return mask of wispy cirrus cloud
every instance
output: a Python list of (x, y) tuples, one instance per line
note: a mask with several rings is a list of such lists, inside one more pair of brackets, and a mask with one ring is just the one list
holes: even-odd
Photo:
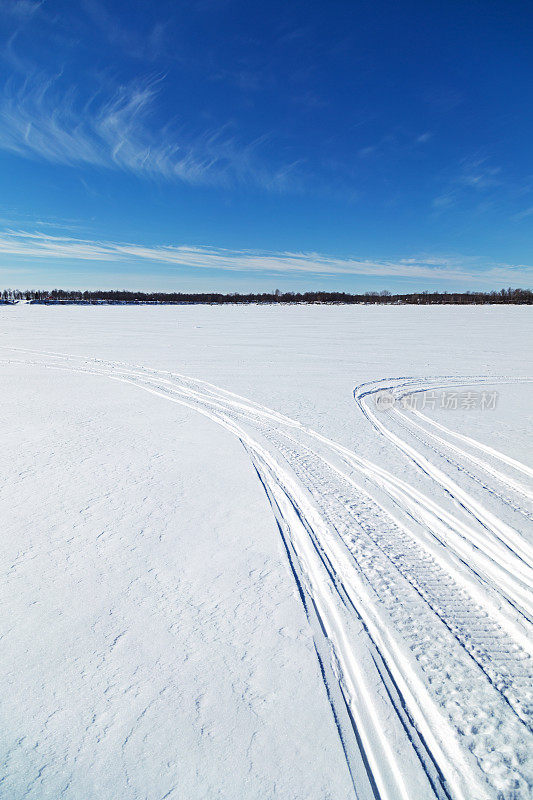
[(123, 49), (128, 56), (143, 60), (154, 61), (159, 57), (164, 49), (166, 25), (160, 21), (154, 23), (149, 30), (134, 30), (125, 23), (124, 17), (113, 14), (106, 5), (98, 0), (81, 0), (81, 7), (94, 25), (99, 28), (111, 45)]
[(514, 219), (515, 219), (520, 221), (528, 218), (533, 216), (533, 206), (532, 206), (523, 210), (515, 215)]
[(487, 157), (480, 157), (482, 158), (467, 159), (463, 162), (460, 174), (456, 176), (455, 181), (462, 186), (480, 191), (494, 188), (500, 186), (502, 179), (501, 175), (502, 169), (498, 166), (492, 165)]
[(275, 252), (227, 249), (178, 245), (145, 246), (140, 244), (92, 240), (55, 235), (39, 231), (8, 230), (0, 234), (0, 255), (24, 258), (60, 261), (104, 262), (116, 266), (165, 265), (169, 268), (193, 270), (213, 270), (223, 272), (257, 273), (288, 276), (293, 275), (322, 277), (341, 276), (366, 276), (370, 278), (384, 277), (414, 279), (421, 281), (444, 281), (450, 284), (503, 285), (528, 286), (533, 284), (533, 267), (525, 265), (493, 264), (483, 268), (480, 259), (425, 256), (386, 260), (335, 257), (313, 252)]
[(357, 154), (360, 159), (364, 159), (397, 155), (401, 154), (405, 156), (416, 153), (420, 146), (428, 143), (434, 135), (430, 130), (417, 135), (401, 130), (396, 130), (385, 134), (375, 141), (359, 149)]
[(85, 98), (80, 97), (75, 89), (64, 84), (63, 75), (48, 76), (36, 74), (23, 80), (15, 75), (6, 83), (0, 97), (0, 149), (25, 157), (66, 165), (87, 165), (111, 169), (118, 169), (148, 177), (182, 181), (189, 184), (226, 186), (251, 184), (272, 191), (283, 191), (296, 188), (295, 164), (285, 164), (276, 169), (266, 165), (261, 157), (261, 150), (268, 145), (268, 135), (243, 144), (228, 125), (191, 134), (170, 125), (154, 126), (155, 107), (162, 78), (138, 80), (107, 90), (102, 88)]
[(474, 209), (478, 212), (482, 212), (492, 206), (493, 202), (517, 192), (518, 187), (509, 176), (505, 175), (501, 167), (494, 164), (488, 155), (463, 158), (453, 173), (446, 175), (444, 190), (432, 199), (432, 207), (438, 212), (448, 210), (462, 201), (466, 201), (471, 205), (473, 199), (475, 203)]
[(25, 18), (32, 16), (43, 4), (44, 0), (0, 0), (0, 12), (7, 15), (17, 18)]

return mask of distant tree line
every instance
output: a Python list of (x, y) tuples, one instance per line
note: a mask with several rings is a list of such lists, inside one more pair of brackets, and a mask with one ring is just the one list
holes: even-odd
[(139, 292), (123, 290), (100, 290), (86, 291), (53, 289), (55, 290), (18, 290), (4, 289), (0, 294), (0, 302), (10, 303), (22, 300), (40, 304), (244, 304), (285, 304), (289, 303), (308, 304), (408, 304), (416, 305), (449, 304), (533, 304), (533, 292), (527, 289), (510, 288), (487, 292), (423, 292), (404, 294), (393, 294), (387, 291), (353, 294), (342, 292), (330, 292), (322, 291), (298, 293), (276, 291), (272, 293), (226, 294), (216, 293), (148, 292)]

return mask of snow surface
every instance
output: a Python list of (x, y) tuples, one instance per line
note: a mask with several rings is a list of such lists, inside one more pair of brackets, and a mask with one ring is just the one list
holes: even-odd
[[(531, 428), (530, 310), (523, 307), (47, 307), (26, 305), (0, 308), (2, 574), (0, 747), (2, 754), (0, 797), (18, 798), (193, 798), (417, 798), (527, 798), (532, 788), (531, 575), (532, 468), (528, 456)], [(482, 392), (499, 391), (496, 409), (410, 409), (405, 399), (427, 391)], [(375, 403), (384, 394), (393, 400), (389, 407)]]

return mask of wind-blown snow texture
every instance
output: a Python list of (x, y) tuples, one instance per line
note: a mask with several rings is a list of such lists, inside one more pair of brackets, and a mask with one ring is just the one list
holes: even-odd
[[(18, 306), (0, 310), (0, 363), (2, 387), (2, 598), (5, 611), (0, 621), (2, 796), (13, 798), (258, 798), (505, 799), (530, 797), (532, 781), (532, 482), (526, 442), (532, 369), (526, 360), (532, 325), (528, 308), (292, 307), (51, 307)], [(497, 408), (443, 410), (431, 402), (413, 409), (410, 400), (425, 393), (498, 393)]]

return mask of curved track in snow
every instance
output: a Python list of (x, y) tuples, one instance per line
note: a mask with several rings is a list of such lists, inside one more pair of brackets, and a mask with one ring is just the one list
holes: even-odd
[[(384, 800), (439, 798), (474, 800), (529, 797), (533, 780), (531, 749), (533, 721), (531, 603), (532, 549), (523, 534), (498, 518), (493, 505), (502, 501), (521, 515), (530, 513), (522, 465), (450, 433), (453, 443), (448, 447), (448, 432), (419, 417), (414, 422), (393, 409), (385, 415), (373, 413), (372, 395), (378, 391), (400, 392), (422, 390), (411, 378), (380, 382), (355, 389), (354, 396), (365, 416), (437, 490), (429, 494), (350, 449), (273, 410), (208, 383), (175, 373), (122, 363), (19, 350), (18, 362), (103, 376), (189, 408), (213, 420), (242, 442), (264, 487), (314, 639), (316, 654), (357, 797)], [(490, 508), (427, 456), (431, 453), (469, 466), (463, 475), (482, 489), (496, 483)], [(420, 439), (402, 438), (407, 425)]]
[[(533, 492), (527, 484), (516, 479), (516, 472), (526, 477), (533, 476), (533, 470), (517, 461), (468, 437), (456, 434), (415, 409), (409, 411), (409, 404), (401, 401), (420, 392), (488, 382), (483, 378), (455, 379), (451, 378), (429, 379), (402, 378), (365, 384), (354, 389), (354, 396), (359, 407), (375, 429), (398, 448), (410, 463), (416, 467), (470, 516), (470, 540), (476, 547), (475, 557), (482, 553), (505, 570), (510, 579), (503, 579), (507, 598), (518, 607), (525, 601), (522, 610), (531, 622), (530, 592), (533, 562), (533, 550), (530, 539), (502, 520), (476, 495), (450, 475), (454, 472), (465, 476), (503, 504), (529, 522), (533, 521)], [(371, 403), (372, 399), (383, 397), (384, 392), (388, 401), (382, 414), (378, 411), (379, 403)], [(510, 466), (515, 474), (504, 474), (501, 468), (502, 462)], [(479, 449), (491, 456), (491, 463), (479, 457)], [(492, 378), (490, 384), (512, 381)], [(426, 457), (428, 451), (437, 456), (437, 460)], [(435, 428), (443, 432), (446, 438), (436, 434)], [(452, 438), (461, 440), (461, 446)]]

